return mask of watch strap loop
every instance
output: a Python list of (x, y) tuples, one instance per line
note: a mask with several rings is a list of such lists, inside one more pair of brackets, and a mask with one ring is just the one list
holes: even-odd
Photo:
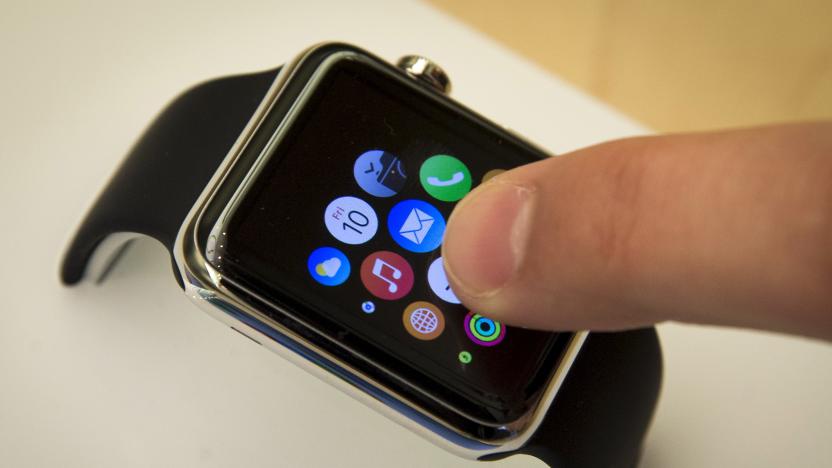
[(661, 385), (662, 375), (662, 358), (660, 345), (655, 327), (621, 332), (590, 333), (542, 422), (525, 446), (514, 452), (488, 458), (493, 460), (515, 453), (522, 453), (536, 457), (552, 467), (565, 468), (633, 468), (637, 466), (641, 453), (641, 448), (653, 416)]
[[(127, 244), (123, 242), (142, 234), (156, 239), (172, 252), (178, 231), (185, 218), (253, 114), (277, 75), (277, 70), (217, 79), (196, 86), (181, 94), (163, 110), (135, 144), (90, 209), (77, 231), (65, 255), (61, 269), (61, 280), (68, 285), (76, 284), (91, 272), (89, 266), (93, 254), (106, 253), (110, 264), (97, 269), (105, 274)], [(174, 265), (175, 276), (182, 286), (182, 282)], [(127, 236), (111, 236), (122, 233)]]

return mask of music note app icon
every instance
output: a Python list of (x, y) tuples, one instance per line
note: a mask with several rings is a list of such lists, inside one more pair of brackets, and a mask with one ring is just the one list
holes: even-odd
[(409, 293), (414, 283), (414, 274), (412, 268), (404, 258), (394, 252), (386, 251), (379, 251), (371, 254), (361, 263), (360, 274), (362, 282), (369, 292), (379, 298), (389, 300), (399, 299)]

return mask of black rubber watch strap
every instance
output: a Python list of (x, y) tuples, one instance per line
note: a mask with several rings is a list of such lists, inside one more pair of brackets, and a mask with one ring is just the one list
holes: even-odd
[(612, 333), (590, 333), (542, 424), (526, 445), (515, 453), (529, 454), (542, 460), (549, 466), (561, 468), (633, 468), (638, 462), (644, 437), (650, 424), (659, 394), (662, 376), (662, 359), (658, 338), (654, 328)]
[(142, 234), (155, 238), (171, 250), (184, 219), (264, 97), (279, 70), (217, 79), (195, 86), (178, 97), (164, 109), (133, 147), (85, 217), (70, 245), (62, 264), (61, 277), (65, 284), (74, 284), (82, 279), (92, 254), (105, 238), (112, 234), (121, 232)]

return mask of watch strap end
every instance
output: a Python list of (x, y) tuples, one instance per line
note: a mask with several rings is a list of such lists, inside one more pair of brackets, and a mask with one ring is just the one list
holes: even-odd
[[(86, 278), (100, 283), (106, 277), (132, 240), (139, 236), (147, 236), (159, 240), (171, 253), (181, 224), (253, 114), (277, 75), (279, 69), (212, 80), (193, 87), (178, 96), (161, 112), (136, 143), (88, 212), (65, 253), (60, 272), (62, 283), (73, 286)], [(182, 281), (174, 263), (175, 276), (181, 287)]]

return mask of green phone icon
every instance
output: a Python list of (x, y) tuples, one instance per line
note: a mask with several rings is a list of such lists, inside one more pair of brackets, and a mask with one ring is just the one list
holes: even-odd
[(435, 155), (425, 160), (420, 169), (420, 180), (423, 187), (430, 195), (441, 201), (454, 202), (460, 200), (470, 191), (472, 183), (471, 175), (466, 165), (453, 156), (445, 155)]

